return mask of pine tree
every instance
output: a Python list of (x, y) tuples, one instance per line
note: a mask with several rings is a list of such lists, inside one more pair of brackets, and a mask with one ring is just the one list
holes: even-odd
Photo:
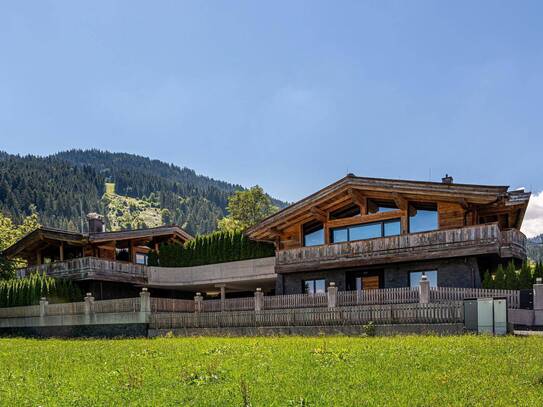
[(528, 289), (532, 288), (532, 270), (530, 266), (526, 260), (523, 264), (519, 274), (518, 285), (519, 289)]
[(507, 266), (505, 272), (505, 288), (511, 290), (517, 290), (519, 285), (518, 276), (518, 275), (514, 264), (512, 260)]
[(494, 283), (494, 288), (497, 289), (505, 289), (506, 287), (506, 278), (504, 269), (502, 265), (500, 264), (497, 269), (495, 274)]

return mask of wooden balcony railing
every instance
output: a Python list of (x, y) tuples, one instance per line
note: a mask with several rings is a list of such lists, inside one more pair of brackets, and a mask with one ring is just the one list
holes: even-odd
[(283, 250), (277, 252), (276, 259), (276, 271), (282, 272), (324, 269), (347, 265), (359, 266), (397, 262), (494, 253), (503, 257), (515, 257), (524, 258), (526, 254), (526, 238), (519, 230), (511, 230), (501, 231), (497, 224), (486, 224), (446, 230), (441, 230), (334, 244)]
[(82, 257), (61, 262), (57, 262), (24, 268), (17, 271), (18, 276), (22, 277), (36, 272), (45, 274), (54, 277), (76, 279), (89, 279), (121, 281), (134, 282), (143, 282), (146, 278), (146, 266), (131, 263), (108, 260), (92, 257)]

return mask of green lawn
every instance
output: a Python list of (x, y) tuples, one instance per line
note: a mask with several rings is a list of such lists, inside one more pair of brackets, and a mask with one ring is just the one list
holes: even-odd
[(0, 404), (8, 406), (49, 406), (146, 405), (278, 406), (433, 405), (520, 405), (543, 406), (543, 338), (498, 338), (469, 336), (453, 337), (409, 336), (384, 338), (326, 337), (318, 338), (285, 337), (275, 338), (176, 338), (121, 340), (50, 340), (0, 339)]

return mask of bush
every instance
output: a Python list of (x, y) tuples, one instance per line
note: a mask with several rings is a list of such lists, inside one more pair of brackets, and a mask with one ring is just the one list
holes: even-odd
[(495, 288), (494, 285), (494, 281), (489, 271), (487, 270), (484, 275), (482, 284), (483, 288), (487, 289), (491, 289)]
[(207, 235), (197, 236), (195, 239), (187, 241), (184, 245), (172, 244), (165, 244), (160, 246), (158, 254), (153, 252), (149, 257), (148, 264), (152, 266), (175, 267), (186, 267), (259, 258), (270, 257), (275, 256), (275, 248), (273, 244), (261, 242), (257, 242), (249, 239), (241, 232), (237, 231), (233, 232), (227, 232), (219, 231)]
[(494, 280), (494, 288), (497, 289), (505, 289), (506, 287), (506, 274), (504, 270), (502, 265), (500, 264), (497, 269)]
[(519, 276), (518, 283), (519, 289), (528, 289), (532, 288), (532, 270), (528, 262), (524, 262), (520, 271)]
[(56, 303), (65, 302), (82, 301), (82, 295), (78, 287), (68, 280), (62, 279), (57, 279), (41, 274), (36, 273), (24, 278), (14, 278), (0, 281), (0, 307), (24, 306), (31, 305), (38, 305), (41, 297), (47, 297), (50, 301)]
[(513, 290), (517, 290), (519, 288), (519, 284), (518, 275), (516, 271), (514, 263), (511, 261), (507, 266), (505, 270), (505, 289)]

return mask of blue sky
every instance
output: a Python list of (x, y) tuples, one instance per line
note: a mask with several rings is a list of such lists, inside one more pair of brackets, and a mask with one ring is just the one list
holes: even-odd
[(542, 191), (543, 116), (542, 111), (543, 79), (543, 1), (354, 1), (192, 2), (172, 1), (146, 2), (86, 1), (1, 2), (0, 10), (0, 149), (13, 153), (46, 154), (69, 148), (95, 148), (136, 153), (195, 169), (199, 173), (248, 186), (259, 184), (275, 197), (294, 201), (351, 172), (366, 176), (438, 180), (446, 173), (452, 174), (457, 182), (502, 184)]

